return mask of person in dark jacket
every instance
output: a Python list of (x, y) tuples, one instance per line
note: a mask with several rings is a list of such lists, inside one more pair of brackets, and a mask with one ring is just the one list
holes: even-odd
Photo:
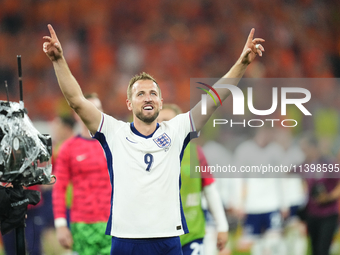
[(339, 164), (332, 162), (321, 154), (318, 141), (313, 135), (307, 135), (301, 139), (301, 146), (306, 156), (306, 160), (302, 165), (300, 169), (301, 173), (305, 180), (308, 194), (308, 200), (306, 205), (305, 216), (308, 233), (311, 239), (312, 251), (312, 255), (325, 255), (330, 254), (330, 248), (332, 240), (337, 228), (338, 220), (338, 202), (340, 195)]

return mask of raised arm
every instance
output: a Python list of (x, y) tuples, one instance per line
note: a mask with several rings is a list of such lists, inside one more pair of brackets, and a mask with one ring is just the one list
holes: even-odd
[[(241, 54), (239, 58), (232, 68), (213, 86), (223, 102), (230, 94), (230, 91), (225, 88), (216, 88), (215, 85), (218, 84), (222, 84), (226, 82), (224, 79), (228, 77), (227, 84), (237, 86), (247, 67), (255, 58), (257, 54), (261, 56), (264, 49), (260, 43), (265, 41), (260, 38), (254, 38), (255, 29), (253, 28), (250, 32), (245, 45)], [(201, 101), (193, 107), (191, 111), (192, 117), (194, 121), (196, 130), (199, 131), (209, 119), (213, 113), (220, 105), (218, 102), (216, 107), (215, 103), (211, 97), (207, 97), (207, 106), (206, 115), (201, 115)]]
[(51, 36), (44, 36), (43, 39), (46, 40), (43, 45), (43, 50), (52, 62), (58, 81), (61, 90), (70, 107), (74, 109), (75, 111), (80, 117), (91, 133), (95, 133), (96, 132), (101, 120), (101, 113), (93, 104), (93, 103), (84, 98), (82, 91), (78, 83), (72, 74), (63, 55), (63, 51), (61, 45), (53, 28), (51, 25), (47, 25)]

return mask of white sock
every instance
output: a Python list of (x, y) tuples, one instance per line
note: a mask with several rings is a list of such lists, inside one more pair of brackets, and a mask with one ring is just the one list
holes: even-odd
[(287, 255), (286, 246), (282, 237), (281, 234), (277, 233), (266, 233), (264, 236), (263, 240), (262, 249), (262, 255)]

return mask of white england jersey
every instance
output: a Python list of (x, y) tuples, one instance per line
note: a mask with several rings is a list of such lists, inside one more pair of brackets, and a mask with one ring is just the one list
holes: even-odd
[(195, 131), (189, 112), (177, 116), (171, 120), (158, 124), (155, 132), (147, 137), (139, 133), (132, 124), (120, 121), (103, 113), (101, 124), (94, 137), (99, 140), (105, 152), (112, 186), (111, 213), (107, 225), (106, 234), (122, 238), (145, 238), (177, 236), (188, 232), (180, 199), (180, 167), (183, 151), (190, 139), (190, 132)]

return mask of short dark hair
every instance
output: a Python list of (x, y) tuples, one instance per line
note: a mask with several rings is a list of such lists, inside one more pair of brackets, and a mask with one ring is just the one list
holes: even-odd
[(71, 128), (72, 130), (74, 127), (76, 122), (73, 116), (69, 114), (63, 114), (65, 115), (60, 115), (59, 117), (61, 121), (63, 124), (64, 125), (65, 125)]

